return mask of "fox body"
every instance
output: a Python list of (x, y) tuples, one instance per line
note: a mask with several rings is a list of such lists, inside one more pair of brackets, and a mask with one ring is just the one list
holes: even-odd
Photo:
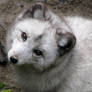
[(18, 81), (23, 88), (26, 89), (26, 92), (92, 92), (92, 57), (91, 59), (92, 53), (92, 20), (77, 16), (66, 16), (68, 17), (63, 16), (59, 17), (44, 5), (45, 4), (39, 3), (35, 3), (27, 9), (22, 12), (16, 19), (12, 27), (8, 32), (6, 42), (6, 48), (9, 61), (11, 61), (16, 73)]

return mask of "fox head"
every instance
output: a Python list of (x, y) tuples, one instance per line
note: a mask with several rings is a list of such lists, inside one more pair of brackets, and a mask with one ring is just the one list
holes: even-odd
[(58, 61), (56, 60), (60, 59), (61, 61), (59, 62), (63, 62), (63, 56), (67, 55), (67, 53), (69, 53), (75, 45), (76, 41), (76, 39), (71, 30), (71, 29), (62, 16), (61, 18), (54, 14), (47, 6), (42, 3), (39, 2), (32, 5), (27, 9), (25, 10), (17, 17), (13, 26), (9, 31), (7, 37), (7, 52), (9, 61), (11, 61), (14, 65), (21, 66), (27, 64), (31, 65), (32, 66), (36, 69), (41, 70), (47, 69), (52, 66), (54, 66)]

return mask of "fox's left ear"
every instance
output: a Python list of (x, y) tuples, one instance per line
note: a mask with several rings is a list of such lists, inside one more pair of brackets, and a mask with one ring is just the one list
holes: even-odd
[(48, 14), (47, 16), (48, 10), (48, 9), (44, 3), (38, 2), (33, 4), (21, 14), (19, 15), (18, 19), (27, 18), (32, 18), (41, 20), (45, 20), (48, 19)]
[(56, 33), (56, 37), (58, 49), (59, 55), (61, 56), (65, 54), (71, 50), (75, 45), (76, 41), (76, 39), (73, 33), (68, 32), (64, 33), (61, 33), (57, 31)]

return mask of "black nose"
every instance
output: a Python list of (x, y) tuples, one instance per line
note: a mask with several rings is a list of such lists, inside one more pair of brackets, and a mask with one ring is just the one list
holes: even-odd
[(15, 64), (19, 61), (18, 60), (17, 58), (12, 56), (11, 58), (10, 56), (10, 61)]

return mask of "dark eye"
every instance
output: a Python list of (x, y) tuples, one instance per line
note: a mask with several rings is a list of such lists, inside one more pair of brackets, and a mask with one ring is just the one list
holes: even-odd
[(21, 39), (22, 37), (23, 41), (26, 41), (27, 40), (27, 36), (25, 32), (22, 32), (21, 35)]
[(42, 56), (43, 54), (43, 52), (41, 50), (35, 49), (34, 48), (33, 53), (38, 56)]

